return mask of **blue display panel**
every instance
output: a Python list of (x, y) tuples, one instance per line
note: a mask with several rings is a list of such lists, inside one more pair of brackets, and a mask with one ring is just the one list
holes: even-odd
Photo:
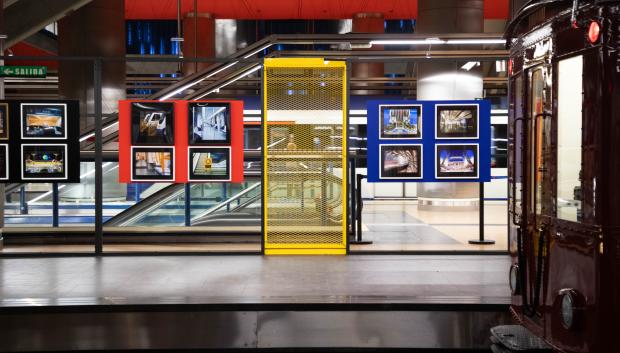
[(488, 182), (491, 178), (491, 145), (490, 102), (484, 100), (452, 101), (432, 101), (376, 100), (367, 103), (367, 144), (368, 182), (453, 182), (457, 181), (470, 182)]

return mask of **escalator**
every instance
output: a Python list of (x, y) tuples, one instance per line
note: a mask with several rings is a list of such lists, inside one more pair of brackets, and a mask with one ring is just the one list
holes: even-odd
[[(175, 226), (181, 227), (185, 225), (185, 197), (191, 197), (191, 226), (206, 227), (200, 231), (211, 233), (255, 233), (260, 232), (260, 185), (259, 178), (255, 176), (249, 176), (244, 183), (233, 184), (211, 183), (189, 184), (189, 196), (185, 189), (185, 184), (173, 184), (166, 187), (108, 220), (104, 225), (108, 228), (113, 227), (126, 227)], [(230, 227), (231, 223), (241, 222), (242, 210), (251, 209), (250, 205), (255, 202), (258, 200), (258, 209), (251, 213), (244, 221), (251, 225), (247, 227)], [(205, 218), (210, 215), (219, 214), (221, 210), (232, 215), (222, 222), (210, 222)], [(255, 226), (258, 221), (258, 228)], [(236, 217), (237, 221), (232, 220)]]
[[(233, 189), (225, 194), (218, 194), (219, 190), (208, 184), (190, 184), (190, 196), (199, 192), (206, 187), (212, 189), (214, 193), (200, 199), (192, 197), (190, 222), (192, 229), (208, 234), (261, 234), (262, 194), (260, 178), (256, 176), (247, 177), (244, 183), (232, 184)], [(146, 227), (162, 225), (184, 227), (185, 198), (186, 194), (184, 184), (174, 184), (168, 186), (136, 205), (120, 213), (106, 222), (105, 227), (122, 227), (128, 229), (135, 227)], [(315, 196), (321, 186), (321, 178), (328, 183), (327, 189), (331, 190), (330, 204), (342, 205), (341, 179), (334, 175), (321, 173), (291, 172), (298, 175), (306, 186), (300, 189), (301, 183), (290, 183), (290, 174), (287, 183), (271, 182), (270, 199), (280, 201), (274, 206), (285, 212), (289, 206), (299, 210), (299, 205), (290, 203), (292, 199), (305, 205), (305, 217), (309, 219), (316, 218), (315, 211), (317, 206)], [(272, 222), (289, 224), (295, 220), (279, 219), (275, 213)], [(328, 222), (339, 223), (342, 217), (336, 213)], [(291, 192), (297, 192), (296, 197), (290, 198)]]

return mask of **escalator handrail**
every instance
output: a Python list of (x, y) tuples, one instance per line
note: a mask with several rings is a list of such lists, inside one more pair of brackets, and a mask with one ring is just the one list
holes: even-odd
[(123, 225), (127, 222), (132, 220), (136, 217), (141, 215), (153, 208), (170, 201), (173, 198), (177, 196), (177, 192), (182, 192), (184, 189), (184, 184), (179, 184), (175, 183), (170, 185), (169, 185), (126, 209), (114, 216), (103, 224), (107, 226), (119, 226)]
[(234, 196), (219, 204), (209, 209), (200, 215), (195, 218), (198, 219), (209, 215), (221, 209), (227, 205), (239, 199), (250, 192), (260, 187), (261, 186), (261, 182), (257, 182), (257, 183), (245, 189)]

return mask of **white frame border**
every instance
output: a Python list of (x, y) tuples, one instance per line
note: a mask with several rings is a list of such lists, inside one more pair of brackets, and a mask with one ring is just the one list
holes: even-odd
[[(188, 164), (187, 172), (188, 182), (231, 182), (232, 178), (232, 150), (231, 146), (188, 146), (187, 152)], [(228, 150), (228, 179), (191, 179), (191, 171), (192, 165), (191, 154), (190, 149), (205, 149), (208, 148), (219, 148)]]
[[(69, 159), (68, 152), (68, 144), (47, 144), (43, 145), (37, 144), (21, 144), (21, 161), (20, 159), (21, 178), (23, 180), (36, 180), (40, 181), (47, 180), (68, 180)], [(55, 177), (57, 178), (49, 177), (34, 178), (32, 177), (25, 177), (24, 162), (24, 147), (28, 146), (42, 147), (57, 146), (64, 146), (64, 177)]]
[[(424, 144), (379, 144), (379, 151), (378, 155), (379, 159), (379, 179), (388, 180), (419, 180), (423, 179), (424, 175), (424, 157), (423, 159), (424, 153), (423, 154)], [(420, 177), (382, 177), (381, 174), (383, 161), (382, 158), (382, 146), (403, 146), (407, 147), (412, 146), (420, 146), (420, 164), (419, 162), (420, 168)]]
[[(130, 182), (154, 182), (152, 183), (160, 182), (170, 182), (174, 183), (176, 178), (176, 173), (175, 162), (176, 164), (175, 147), (173, 146), (154, 146), (151, 145), (147, 146), (131, 146), (130, 153)], [(167, 149), (171, 150), (172, 161), (171, 162), (171, 175), (170, 179), (134, 179), (134, 149), (150, 149), (148, 148), (157, 149)]]
[(5, 165), (6, 177), (4, 178), (0, 178), (0, 180), (8, 180), (10, 179), (9, 166), (9, 145), (7, 144), (0, 144), (0, 148), (4, 148), (6, 153), (5, 154)]
[[(378, 108), (379, 112), (378, 113), (379, 117), (378, 126), (378, 130), (379, 140), (421, 140), (423, 137), (423, 104), (418, 103), (414, 104), (379, 104)], [(389, 107), (394, 106), (398, 107), (401, 106), (405, 106), (420, 107), (419, 124), (420, 137), (382, 137), (382, 107)]]
[[(454, 179), (456, 180), (461, 179), (465, 180), (476, 179), (480, 179), (480, 171), (479, 173), (480, 165), (480, 158), (479, 160), (480, 152), (480, 143), (448, 143), (446, 144), (435, 144), (434, 166), (435, 172), (435, 179)], [(438, 156), (438, 152), (439, 146), (476, 146), (476, 176), (470, 177), (463, 177), (455, 176), (457, 177), (449, 176), (450, 177), (444, 176), (438, 176), (438, 167), (439, 167), (437, 158)]]
[[(67, 116), (68, 116), (67, 103), (20, 103), (20, 124), (21, 140), (64, 140), (68, 139), (67, 130), (68, 121)], [(64, 106), (64, 112), (63, 120), (64, 137), (27, 137), (24, 133), (24, 124), (23, 109), (24, 105), (28, 105), (55, 106)]]
[[(6, 113), (4, 118), (5, 120), (6, 138), (4, 138), (0, 137), (0, 141), (9, 141), (10, 139), (10, 131), (9, 127), (10, 121), (9, 123), (10, 115), (10, 107), (8, 103), (6, 102), (1, 102), (0, 105), (2, 105), (6, 107)], [(0, 179), (0, 180), (4, 180), (2, 179)]]
[[(436, 140), (476, 140), (480, 139), (480, 104), (476, 103), (465, 103), (461, 104), (455, 103), (435, 103), (434, 113), (435, 137)], [(438, 119), (437, 121), (438, 107), (441, 106), (477, 106), (476, 113), (476, 133), (475, 137), (469, 137), (471, 136), (463, 137), (438, 137)]]

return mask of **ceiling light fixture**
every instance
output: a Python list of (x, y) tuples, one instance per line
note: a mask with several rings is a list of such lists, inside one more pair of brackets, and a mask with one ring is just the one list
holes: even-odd
[(448, 39), (446, 40), (438, 38), (427, 38), (425, 39), (395, 40), (376, 40), (370, 41), (370, 45), (431, 45), (435, 44), (436, 45), (447, 44), (451, 45), (468, 44), (474, 45), (491, 44), (504, 44), (507, 42), (503, 39), (496, 38), (478, 39)]

